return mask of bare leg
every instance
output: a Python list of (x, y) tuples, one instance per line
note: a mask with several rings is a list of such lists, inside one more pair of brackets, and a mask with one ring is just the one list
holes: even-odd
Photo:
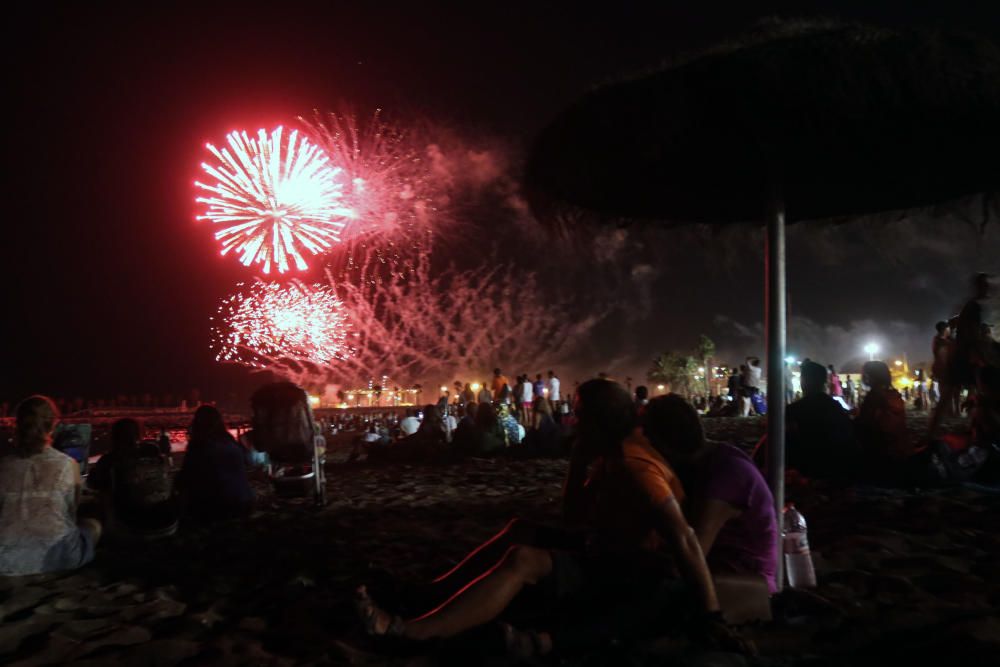
[(551, 573), (553, 565), (548, 551), (532, 547), (516, 546), (511, 548), (498, 564), (437, 608), (413, 620), (399, 621), (370, 601), (365, 590), (359, 589), (359, 608), (371, 634), (381, 635), (387, 632), (416, 640), (450, 637), (495, 619), (508, 605), (526, 584), (534, 584)]
[(502, 612), (526, 584), (534, 584), (551, 573), (553, 565), (548, 551), (532, 547), (516, 546), (509, 550), (502, 561), (494, 568), (462, 590), (438, 608), (418, 618), (404, 623), (403, 636), (419, 640), (441, 637), (450, 637), (494, 619)]
[(468, 554), (464, 559), (447, 572), (433, 580), (435, 587), (442, 591), (443, 596), (450, 596), (476, 579), (493, 567), (501, 560), (510, 548), (516, 544), (531, 546), (535, 545), (535, 526), (516, 518), (508, 523), (502, 530)]

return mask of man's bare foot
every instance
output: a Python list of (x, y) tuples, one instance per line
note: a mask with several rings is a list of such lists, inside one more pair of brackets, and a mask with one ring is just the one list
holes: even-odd
[(402, 619), (387, 612), (379, 607), (369, 595), (365, 586), (361, 585), (355, 591), (355, 607), (368, 635), (377, 637), (392, 636), (401, 636), (403, 628)]

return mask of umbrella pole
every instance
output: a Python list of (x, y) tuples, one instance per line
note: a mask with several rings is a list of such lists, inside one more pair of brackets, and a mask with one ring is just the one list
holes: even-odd
[(781, 548), (782, 511), (784, 506), (785, 454), (785, 380), (786, 334), (786, 282), (785, 219), (784, 202), (779, 189), (773, 186), (768, 202), (765, 259), (766, 287), (767, 400), (767, 461), (768, 479), (774, 499), (778, 526), (779, 555), (776, 576), (779, 589), (784, 585), (784, 565)]

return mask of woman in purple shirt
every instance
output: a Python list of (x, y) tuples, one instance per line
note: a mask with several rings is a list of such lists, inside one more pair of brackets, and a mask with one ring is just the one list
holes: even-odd
[(747, 455), (731, 445), (706, 441), (698, 414), (679, 395), (672, 394), (653, 399), (647, 406), (643, 419), (644, 433), (675, 470), (687, 492), (689, 503), (686, 513), (714, 574), (729, 573), (759, 575), (766, 580), (770, 594), (777, 592), (776, 577), (778, 553), (778, 536), (773, 497), (762, 475)]

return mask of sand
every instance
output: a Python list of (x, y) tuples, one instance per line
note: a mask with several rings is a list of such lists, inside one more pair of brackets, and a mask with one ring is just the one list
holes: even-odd
[[(349, 650), (346, 645), (369, 652), (350, 603), (353, 588), (375, 566), (404, 577), (423, 581), (448, 569), (470, 548), (502, 527), (513, 516), (556, 522), (565, 460), (476, 460), (429, 466), (345, 464), (343, 448), (331, 453), (328, 506), (319, 510), (306, 501), (274, 498), (264, 480), (255, 480), (261, 505), (249, 520), (210, 527), (185, 527), (176, 537), (152, 543), (101, 543), (96, 561), (75, 573), (0, 579), (0, 664), (230, 665), (347, 664), (353, 662), (434, 664), (435, 658), (386, 658)], [(776, 602), (777, 620), (743, 629), (762, 652), (757, 660), (654, 644), (625, 651), (611, 649), (566, 664), (927, 664), (1000, 664), (1000, 495), (967, 488), (910, 491), (867, 489), (844, 490), (792, 484), (787, 493), (807, 517), (820, 586), (815, 591), (788, 593)], [(709, 432), (743, 444), (753, 443), (764, 428), (758, 420), (708, 420)]]

